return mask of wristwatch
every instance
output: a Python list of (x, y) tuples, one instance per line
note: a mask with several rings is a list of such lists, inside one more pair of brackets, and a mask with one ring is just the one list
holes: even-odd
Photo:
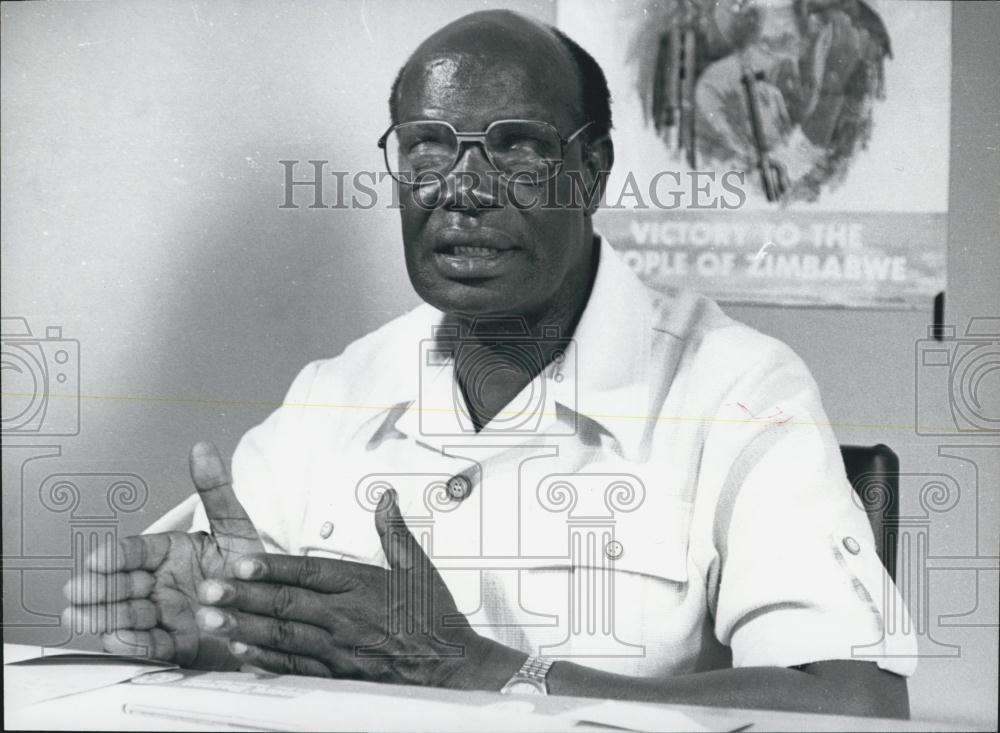
[(546, 679), (554, 660), (533, 656), (529, 656), (521, 667), (505, 685), (501, 690), (502, 694), (548, 695)]

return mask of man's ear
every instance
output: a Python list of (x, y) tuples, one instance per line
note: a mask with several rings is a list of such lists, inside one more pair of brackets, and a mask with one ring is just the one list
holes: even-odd
[(585, 214), (590, 217), (596, 212), (603, 198), (609, 174), (614, 161), (614, 150), (612, 140), (608, 134), (587, 143), (583, 151), (583, 167), (586, 177), (586, 190), (595, 192), (586, 202)]

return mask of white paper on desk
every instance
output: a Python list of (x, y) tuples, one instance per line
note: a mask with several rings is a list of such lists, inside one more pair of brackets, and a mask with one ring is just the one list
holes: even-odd
[(689, 731), (698, 733), (712, 730), (683, 713), (663, 707), (638, 703), (614, 701), (605, 701), (597, 704), (586, 705), (559, 713), (559, 717), (571, 719), (584, 723), (593, 723), (644, 732), (661, 731)]
[(62, 651), (57, 653), (4, 663), (4, 680), (5, 704), (13, 709), (64, 696), (92, 690), (126, 681), (150, 671), (177, 668), (173, 664), (131, 657), (122, 657), (100, 653)]
[(126, 685), (116, 689), (119, 707), (132, 717), (161, 720), (163, 726), (169, 726), (172, 720), (209, 726), (226, 725), (250, 730), (305, 731), (347, 731), (368, 730), (391, 731), (433, 731), (443, 733), (451, 731), (574, 731), (575, 721), (553, 716), (502, 711), (485, 707), (396, 696), (331, 690), (313, 690), (268, 684), (266, 680), (247, 682), (209, 674), (166, 685)]

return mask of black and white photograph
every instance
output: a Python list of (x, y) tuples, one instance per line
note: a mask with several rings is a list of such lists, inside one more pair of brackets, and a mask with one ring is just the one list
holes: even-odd
[(4, 728), (14, 730), (329, 731), (997, 731), (1000, 599), (1000, 1), (963, 0), (3, 0), (0, 4), (0, 235)]

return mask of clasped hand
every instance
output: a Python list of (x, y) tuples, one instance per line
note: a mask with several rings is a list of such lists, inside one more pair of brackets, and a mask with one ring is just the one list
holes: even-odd
[(518, 668), (525, 655), (479, 636), (457, 610), (452, 595), (402, 518), (394, 490), (385, 491), (373, 520), (390, 568), (322, 558), (267, 554), (250, 519), (236, 497), (223, 462), (212, 444), (200, 443), (191, 450), (191, 473), (211, 527), (211, 534), (172, 532), (124, 538), (114, 546), (100, 548), (84, 560), (85, 572), (73, 577), (64, 590), (71, 603), (63, 619), (102, 632), (103, 647), (109, 652), (140, 655), (203, 669), (235, 669), (245, 662), (277, 673), (343, 677), (385, 682), (469, 688), (494, 687)]
[(470, 673), (499, 646), (477, 635), (456, 608), (451, 593), (402, 519), (393, 489), (384, 492), (374, 522), (391, 569), (347, 561), (271, 554), (245, 556), (235, 567), (236, 578), (206, 580), (199, 584), (198, 597), (203, 606), (196, 617), (203, 631), (228, 636), (232, 653), (243, 661), (275, 672), (319, 676), (339, 676), (383, 682), (465, 688), (473, 684)]

